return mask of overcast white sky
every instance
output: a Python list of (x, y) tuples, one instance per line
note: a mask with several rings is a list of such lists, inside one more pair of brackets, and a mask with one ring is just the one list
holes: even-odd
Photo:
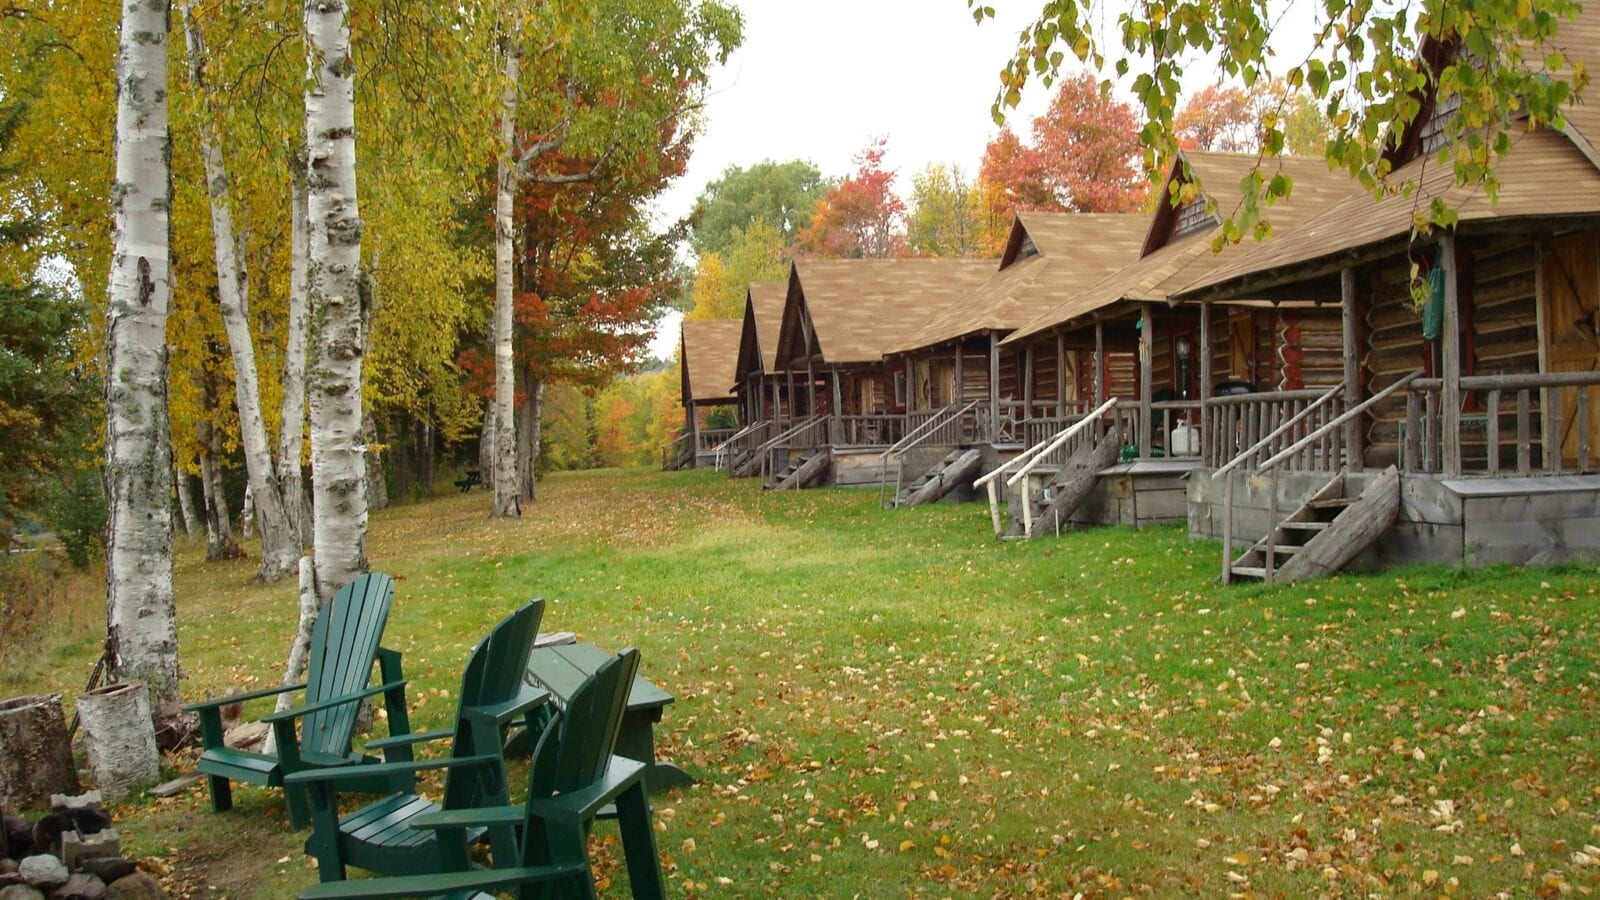
[[(878, 135), (888, 138), (887, 166), (897, 171), (897, 191), (909, 195), (911, 176), (930, 163), (957, 163), (974, 175), (984, 147), (997, 131), (990, 114), (1001, 68), (1013, 52), (1018, 33), (1041, 8), (1041, 0), (986, 0), (997, 9), (997, 18), (975, 24), (963, 0), (734, 0), (746, 19), (744, 44), (714, 77), (703, 128), (686, 173), (659, 201), (659, 215), (667, 222), (687, 214), (704, 186), (731, 165), (747, 166), (765, 159), (808, 159), (832, 177), (849, 173), (854, 155)], [(1034, 82), (1008, 120), (1025, 134), (1030, 121), (1048, 105), (1048, 92)], [(678, 339), (677, 315), (663, 322), (651, 349), (657, 357), (671, 357)], [(1288, 44), (1304, 44), (1310, 34), (1308, 12), (1305, 27), (1278, 29)], [(1109, 35), (1115, 27), (1115, 9), (1101, 14), (1100, 35)]]

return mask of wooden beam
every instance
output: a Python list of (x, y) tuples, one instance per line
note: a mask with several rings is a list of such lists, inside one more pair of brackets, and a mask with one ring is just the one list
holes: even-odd
[(997, 441), (1000, 433), (999, 412), (999, 336), (991, 332), (990, 336), (989, 359), (989, 386), (992, 439)]
[(841, 384), (841, 377), (839, 372), (836, 368), (833, 372), (832, 395), (832, 414), (835, 416), (843, 415), (842, 395)]
[(1200, 303), (1200, 315), (1198, 351), (1200, 357), (1199, 372), (1199, 398), (1201, 405), (1198, 427), (1201, 438), (1202, 454), (1206, 455), (1210, 446), (1211, 432), (1210, 411), (1206, 404), (1211, 399), (1213, 386), (1213, 359), (1211, 305), (1210, 300)]
[(1022, 393), (1023, 397), (1023, 419), (1026, 420), (1032, 417), (1033, 413), (1034, 350), (1034, 345), (1029, 342), (1024, 351), (1024, 381)]
[[(1547, 317), (1547, 299), (1546, 294), (1549, 289), (1545, 274), (1544, 262), (1549, 251), (1546, 243), (1542, 240), (1535, 242), (1534, 290), (1537, 351), (1537, 371), (1542, 374), (1550, 372), (1548, 355), (1549, 337), (1549, 323)], [(1544, 465), (1548, 465), (1553, 439), (1551, 428), (1552, 420), (1547, 414), (1539, 416), (1541, 449)], [(1519, 434), (1519, 454), (1527, 453), (1531, 459), (1531, 449), (1527, 445), (1527, 436)], [(1547, 407), (1548, 392), (1537, 393), (1542, 410)], [(1519, 407), (1519, 431), (1524, 419)], [(1518, 473), (1525, 473), (1527, 466), (1521, 466)], [(1555, 448), (1559, 455), (1560, 446)]]
[(1105, 348), (1104, 321), (1097, 316), (1094, 323), (1093, 393), (1093, 405), (1097, 407), (1103, 404), (1106, 398), (1105, 371)]
[(1067, 366), (1064, 335), (1058, 331), (1055, 335), (1057, 386), (1058, 416), (1064, 418), (1067, 414), (1067, 405), (1068, 401), (1066, 384)]
[(954, 360), (954, 397), (950, 398), (951, 402), (962, 403), (964, 396), (964, 378), (963, 339), (958, 338), (955, 343)]
[(1444, 269), (1444, 307), (1441, 333), (1442, 349), (1442, 364), (1441, 419), (1444, 472), (1445, 476), (1460, 476), (1462, 467), (1460, 430), (1461, 410), (1461, 355), (1459, 294), (1456, 237), (1446, 232), (1440, 237), (1438, 263)]
[[(1359, 367), (1358, 299), (1356, 285), (1356, 269), (1348, 266), (1341, 270), (1341, 296), (1344, 398), (1347, 409), (1362, 403)], [(1361, 419), (1355, 416), (1346, 425), (1344, 440), (1347, 456), (1347, 470), (1358, 471), (1364, 467), (1364, 451)]]
[(1155, 303), (1146, 302), (1141, 304), (1141, 318), (1139, 362), (1139, 407), (1140, 411), (1139, 438), (1140, 459), (1150, 459), (1152, 443), (1151, 425), (1152, 421), (1151, 398), (1153, 375)]

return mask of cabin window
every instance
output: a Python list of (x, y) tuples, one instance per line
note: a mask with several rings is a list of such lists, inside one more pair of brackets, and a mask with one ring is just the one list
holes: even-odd
[(1025, 231), (1018, 249), (1017, 259), (1023, 259), (1040, 254), (1037, 247), (1030, 236)]
[(1424, 124), (1420, 133), (1420, 152), (1424, 154), (1431, 153), (1443, 147), (1449, 139), (1447, 129), (1450, 122), (1459, 112), (1462, 101), (1460, 94), (1453, 94), (1448, 97), (1437, 99), (1435, 106), (1429, 118)]
[(904, 408), (906, 405), (906, 372), (903, 368), (893, 372), (894, 396), (894, 403), (896, 408)]
[(1173, 231), (1173, 238), (1181, 237), (1207, 228), (1215, 224), (1215, 219), (1206, 211), (1206, 201), (1202, 196), (1188, 202), (1179, 208)]

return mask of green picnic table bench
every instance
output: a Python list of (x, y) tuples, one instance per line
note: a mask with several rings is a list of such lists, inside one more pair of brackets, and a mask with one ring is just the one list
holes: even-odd
[[(635, 676), (616, 742), (615, 754), (646, 763), (645, 779), (649, 792), (654, 793), (695, 784), (697, 780), (675, 764), (656, 759), (653, 736), (653, 726), (661, 721), (664, 708), (674, 701), (673, 697), (643, 677)], [(572, 643), (554, 646), (537, 647), (530, 653), (526, 681), (529, 685), (546, 689), (557, 708), (564, 708), (568, 697), (595, 671), (614, 656), (591, 643)]]

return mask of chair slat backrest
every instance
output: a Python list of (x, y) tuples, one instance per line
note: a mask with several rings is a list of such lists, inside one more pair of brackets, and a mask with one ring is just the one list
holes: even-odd
[[(366, 689), (392, 602), (395, 582), (383, 573), (368, 573), (343, 586), (322, 611), (314, 625), (309, 647), (310, 661), (305, 699), (308, 704)], [(302, 751), (342, 755), (349, 752), (359, 704), (351, 703), (308, 715), (302, 723)]]
[(530, 774), (530, 801), (578, 790), (592, 785), (604, 776), (610, 761), (639, 663), (639, 651), (629, 648), (604, 663), (569, 696), (566, 706), (547, 729), (535, 751)]
[[(529, 659), (544, 609), (544, 600), (535, 599), (526, 603), (500, 622), (471, 650), (463, 675), (458, 697), (459, 703), (451, 756), (461, 758), (499, 751), (499, 747), (476, 748), (471, 723), (459, 712), (463, 708), (505, 703), (522, 689)], [(482, 778), (453, 777), (458, 773), (447, 771), (444, 792), (444, 808), (465, 808), (473, 805), (483, 786)]]

